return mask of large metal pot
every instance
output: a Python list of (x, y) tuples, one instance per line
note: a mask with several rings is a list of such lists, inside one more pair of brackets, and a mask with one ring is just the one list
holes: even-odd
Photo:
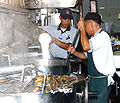
[[(26, 58), (22, 59), (22, 60), (21, 64), (35, 64), (35, 65), (37, 68), (38, 69), (45, 72), (47, 75), (69, 75), (71, 72), (71, 67), (69, 62), (66, 66), (66, 62), (65, 64), (66, 60), (64, 59), (49, 59), (46, 61), (42, 59), (36, 58)], [(17, 60), (16, 63), (13, 64), (17, 64)]]
[[(8, 81), (4, 81), (0, 82), (1, 83), (0, 90), (0, 99), (1, 103), (69, 103), (67, 102), (72, 103), (77, 103), (75, 102), (76, 100), (76, 96), (74, 91), (73, 93), (73, 88), (68, 88), (53, 90), (45, 92), (33, 92), (33, 90), (31, 90), (31, 88), (35, 89), (35, 86), (31, 85), (30, 86), (32, 87), (30, 87), (30, 91), (26, 92), (27, 91), (22, 91), (25, 86), (26, 88), (27, 80), (26, 80), (23, 82), (22, 83), (16, 80), (6, 80)], [(33, 78), (32, 80), (34, 80)]]
[(54, 94), (50, 93), (40, 94), (42, 93), (26, 93), (12, 94), (5, 94), (7, 95), (3, 94), (5, 95), (0, 94), (0, 97), (1, 103), (75, 103), (75, 93), (65, 93), (67, 94), (58, 92)]

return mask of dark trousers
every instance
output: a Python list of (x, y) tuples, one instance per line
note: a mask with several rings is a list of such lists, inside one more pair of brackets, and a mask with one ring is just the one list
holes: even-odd
[(108, 86), (108, 103), (109, 103), (110, 96), (111, 92), (111, 86), (112, 85)]

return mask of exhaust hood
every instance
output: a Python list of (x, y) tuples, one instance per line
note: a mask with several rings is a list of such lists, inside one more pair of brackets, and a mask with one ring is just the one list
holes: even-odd
[(26, 8), (56, 8), (69, 7), (74, 7), (76, 3), (77, 0), (27, 0), (26, 3)]

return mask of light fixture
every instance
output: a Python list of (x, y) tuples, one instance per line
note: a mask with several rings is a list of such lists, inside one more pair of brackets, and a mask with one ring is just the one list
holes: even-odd
[(119, 21), (120, 19), (120, 13), (118, 13), (117, 18)]

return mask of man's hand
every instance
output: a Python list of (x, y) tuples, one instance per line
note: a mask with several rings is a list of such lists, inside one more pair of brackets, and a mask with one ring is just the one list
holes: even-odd
[(87, 56), (82, 52), (80, 52), (76, 51), (74, 47), (70, 44), (69, 45), (69, 46), (67, 50), (69, 52), (77, 57), (81, 59), (87, 59)]
[(83, 18), (80, 18), (79, 22), (77, 24), (78, 28), (82, 31), (85, 30), (85, 23)]
[(75, 48), (70, 44), (67, 51), (71, 53), (72, 54), (74, 54), (75, 50)]

